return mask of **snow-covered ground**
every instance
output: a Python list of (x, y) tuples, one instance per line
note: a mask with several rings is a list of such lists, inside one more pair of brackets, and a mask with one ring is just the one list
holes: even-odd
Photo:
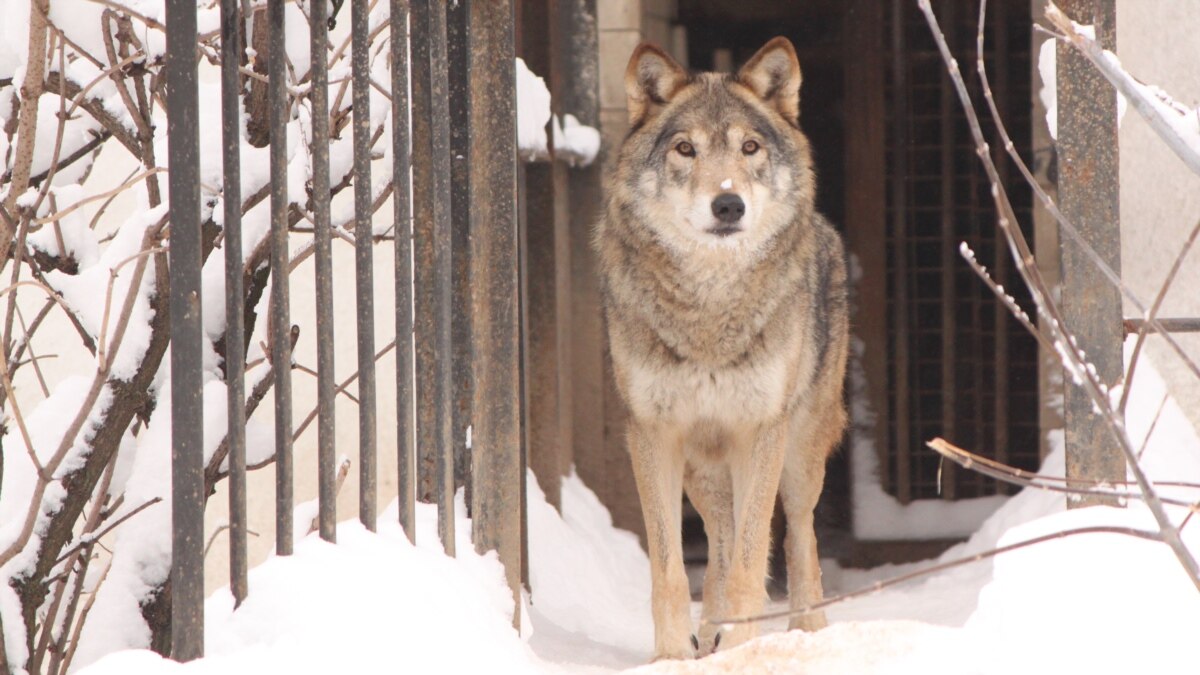
[[(1193, 638), (1200, 629), (1200, 596), (1165, 545), (1112, 534), (1093, 534), (1064, 538), (959, 567), (829, 608), (830, 627), (815, 634), (783, 632), (783, 620), (764, 623), (763, 637), (740, 648), (697, 661), (648, 663), (652, 648), (648, 563), (633, 534), (614, 529), (606, 509), (576, 476), (564, 480), (562, 516), (549, 506), (531, 478), (529, 498), (530, 573), (534, 596), (525, 600), (522, 631), (511, 628), (512, 601), (495, 554), (477, 556), (468, 542), (469, 520), (458, 518), (458, 559), (444, 557), (437, 542), (434, 508), (419, 506), (417, 546), (410, 545), (395, 521), (393, 504), (374, 535), (351, 520), (340, 525), (336, 546), (310, 536), (298, 542), (295, 556), (271, 559), (251, 572), (251, 597), (235, 611), (227, 588), (210, 597), (206, 609), (207, 658), (181, 666), (146, 651), (118, 651), (80, 671), (89, 675), (138, 675), (156, 673), (512, 672), (607, 673), (633, 668), (645, 673), (802, 672), (807, 674), (934, 673), (1195, 672), (1198, 656)], [(1065, 511), (1062, 495), (1026, 490), (1008, 500), (970, 539), (943, 554), (943, 562), (1068, 528), (1104, 524), (1155, 530), (1153, 521), (1142, 505)], [(1200, 441), (1175, 404), (1168, 401), (1147, 448), (1144, 464), (1153, 478), (1200, 482)], [(1146, 434), (1164, 391), (1160, 378), (1142, 364), (1129, 411), (1130, 431), (1136, 443)], [(929, 563), (862, 571), (826, 565), (826, 595), (833, 596)], [(1062, 449), (1048, 457), (1042, 473), (1062, 475)], [(1189, 548), (1200, 554), (1200, 527), (1184, 530)]]

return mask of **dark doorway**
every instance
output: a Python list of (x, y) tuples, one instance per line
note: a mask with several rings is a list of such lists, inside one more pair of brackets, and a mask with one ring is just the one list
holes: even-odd
[[(689, 66), (696, 71), (739, 65), (772, 36), (785, 35), (796, 45), (803, 72), (801, 126), (813, 143), (818, 176), (818, 207), (841, 229), (861, 271), (853, 331), (865, 344), (863, 363), (877, 423), (875, 435), (884, 487), (901, 501), (975, 497), (1003, 492), (1003, 486), (967, 471), (939, 471), (936, 455), (924, 448), (924, 441), (940, 435), (975, 451), (1032, 470), (1039, 460), (1037, 346), (976, 278), (957, 253), (960, 242), (967, 241), (980, 260), (1015, 289), (1020, 285), (1006, 251), (998, 249), (990, 189), (970, 142), (966, 121), (921, 14), (910, 0), (813, 0), (789, 4), (760, 0), (679, 0), (678, 20), (687, 30)], [(1028, 3), (992, 2), (985, 55), (999, 108), (1018, 149), (1027, 156), (1031, 135), (1030, 11)], [(831, 460), (817, 520), (823, 555), (853, 561), (860, 546), (852, 537), (849, 453), (841, 452)], [(978, 0), (933, 0), (974, 97), (982, 104), (979, 79), (974, 70)], [(1031, 228), (1031, 195), (1023, 183), (1005, 178), (1022, 227)], [(991, 126), (984, 129), (998, 157), (1003, 151)], [(1028, 299), (1018, 291), (1017, 300), (1028, 307)]]

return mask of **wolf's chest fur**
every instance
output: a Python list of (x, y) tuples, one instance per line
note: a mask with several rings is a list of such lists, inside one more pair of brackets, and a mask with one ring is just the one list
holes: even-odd
[(789, 268), (766, 261), (756, 269), (738, 270), (715, 261), (697, 271), (629, 262), (628, 270), (654, 270), (640, 278), (635, 271), (622, 287), (627, 302), (609, 318), (617, 323), (613, 345), (615, 359), (625, 364), (622, 384), (633, 414), (641, 418), (673, 422), (687, 427), (708, 422), (723, 426), (752, 424), (780, 417), (788, 406), (801, 359), (801, 333), (796, 330), (796, 311), (807, 303), (802, 283), (788, 275)]

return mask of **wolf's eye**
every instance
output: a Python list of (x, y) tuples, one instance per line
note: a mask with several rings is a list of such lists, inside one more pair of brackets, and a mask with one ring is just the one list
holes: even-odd
[(693, 145), (686, 141), (681, 141), (675, 145), (675, 149), (680, 155), (687, 157), (694, 157), (696, 153)]
[(752, 155), (756, 153), (760, 148), (759, 143), (753, 140), (748, 140), (743, 143), (742, 148), (742, 152), (747, 155)]

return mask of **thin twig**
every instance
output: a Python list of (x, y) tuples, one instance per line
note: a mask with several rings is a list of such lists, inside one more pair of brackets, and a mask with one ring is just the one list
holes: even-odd
[(1155, 318), (1183, 263), (1200, 233), (1200, 219), (1193, 227), (1183, 245), (1178, 252), (1170, 269), (1141, 324), (1128, 366), (1125, 373), (1124, 384), (1118, 407), (1118, 414), (1124, 414), (1132, 387), (1133, 379), (1142, 349), (1147, 336), (1151, 321)]
[(55, 564), (57, 564), (76, 551), (83, 547), (91, 545), (106, 535), (114, 529), (149, 507), (162, 501), (162, 497), (154, 497), (135, 507), (123, 515), (94, 534), (81, 537), (79, 542), (74, 546), (66, 551), (56, 560)]
[[(1099, 485), (1090, 481), (1077, 485), (1075, 480), (1069, 480), (1064, 483), (1048, 481), (1027, 476), (1022, 470), (1010, 466), (970, 452), (939, 437), (928, 441), (926, 445), (943, 457), (962, 467), (1010, 484), (1072, 495), (1090, 495), (1140, 500), (1144, 496), (1134, 491), (1114, 488), (1106, 485)], [(1200, 502), (1161, 497), (1163, 503), (1195, 510), (1200, 507)], [(1187, 487), (1200, 489), (1200, 485), (1191, 484)]]
[(741, 617), (702, 619), (703, 624), (724, 627), (733, 625), (800, 616), (857, 598), (873, 594), (893, 586), (970, 563), (980, 561), (1013, 551), (1066, 537), (1087, 534), (1115, 534), (1133, 537), (1149, 541), (1163, 542), (1163, 533), (1116, 526), (1089, 526), (1065, 530), (1036, 537), (1023, 541), (995, 548), (976, 554), (958, 558), (883, 580), (857, 590), (796, 608), (767, 612), (751, 616)]

